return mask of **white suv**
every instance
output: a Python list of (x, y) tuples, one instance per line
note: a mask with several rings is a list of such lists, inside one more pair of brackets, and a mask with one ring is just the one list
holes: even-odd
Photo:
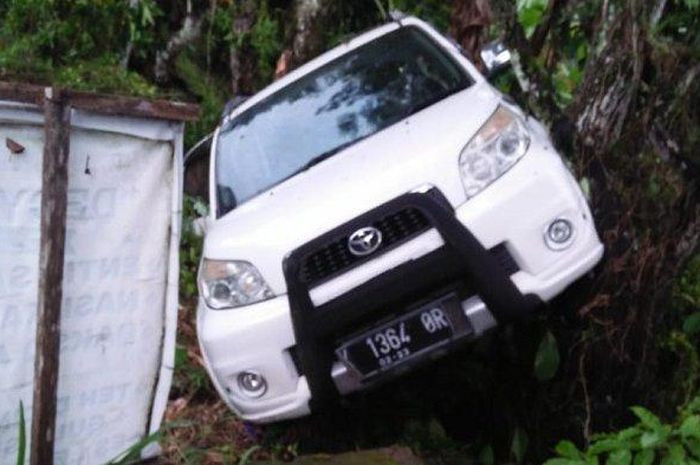
[(199, 282), (198, 335), (207, 369), (220, 395), (241, 418), (256, 422), (269, 422), (305, 415), (351, 392), (361, 390), (436, 358), (500, 323), (527, 315), (591, 269), (604, 252), (584, 196), (551, 142), (545, 128), (493, 88), (451, 41), (417, 18), (407, 17), (367, 32), (309, 62), (226, 114), (213, 137), (210, 173), (211, 212), (207, 224)]

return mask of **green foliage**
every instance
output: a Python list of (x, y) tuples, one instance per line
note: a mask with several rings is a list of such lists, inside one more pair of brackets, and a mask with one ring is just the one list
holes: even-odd
[(24, 465), (26, 456), (26, 449), (27, 445), (26, 440), (26, 425), (24, 407), (22, 401), (20, 401), (19, 408), (18, 440), (18, 446), (16, 462), (17, 465)]
[(691, 308), (700, 309), (700, 254), (696, 254), (690, 261), (684, 272), (680, 277), (674, 293), (680, 305)]
[[(524, 72), (535, 85), (535, 99), (529, 102), (535, 109), (539, 109), (541, 113), (540, 117), (547, 118), (547, 112), (551, 112), (553, 108), (539, 107), (545, 102), (554, 103), (558, 109), (564, 109), (573, 102), (574, 95), (583, 78), (583, 73), (591, 48), (590, 24), (597, 21), (598, 8), (591, 2), (573, 2), (565, 5), (564, 10), (551, 24), (549, 30), (550, 39), (538, 50), (536, 55), (530, 57), (527, 53), (520, 55)], [(526, 37), (531, 38), (534, 32), (542, 22), (550, 2), (546, 0), (518, 0), (516, 4), (517, 19)]]
[(406, 423), (404, 434), (404, 439), (406, 443), (410, 444), (413, 449), (422, 454), (427, 454), (436, 453), (440, 451), (452, 450), (453, 451), (459, 449), (459, 444), (449, 437), (441, 423), (435, 418), (429, 418), (424, 421), (416, 419), (411, 420)]
[(697, 334), (700, 330), (700, 311), (697, 311), (686, 317), (683, 323), (683, 330), (687, 335), (691, 336)]
[(494, 465), (495, 461), (494, 452), (493, 447), (489, 444), (484, 447), (481, 450), (478, 457), (478, 463), (481, 465)]
[(37, 76), (45, 76), (49, 74), (51, 69), (51, 61), (37, 52), (34, 41), (31, 37), (18, 37), (14, 40), (10, 41), (2, 37), (3, 33), (0, 33), (0, 76), (4, 78), (8, 76), (12, 77), (17, 76), (21, 78), (32, 75)]
[(128, 3), (121, 0), (100, 0), (98, 8), (91, 0), (56, 0), (52, 1), (38, 0), (9, 0), (0, 29), (0, 50), (17, 39), (24, 40), (27, 48), (44, 57), (55, 66), (79, 60), (99, 58), (105, 51), (120, 51), (126, 42), (130, 15)]
[(205, 370), (201, 365), (192, 362), (188, 356), (188, 350), (186, 346), (177, 343), (175, 354), (175, 371), (178, 375), (173, 379), (173, 389), (179, 392), (186, 392), (191, 395), (206, 389), (210, 388), (210, 380)]
[(697, 351), (698, 336), (700, 335), (700, 254), (696, 254), (691, 260), (678, 280), (673, 293), (674, 306), (681, 314), (683, 319), (682, 332), (678, 331), (673, 332), (666, 344), (668, 348), (674, 352), (683, 363), (684, 370), (677, 372), (675, 385), (682, 390), (681, 395), (687, 398), (694, 389), (697, 382), (700, 377), (700, 357)]
[(282, 51), (281, 40), (280, 42), (281, 32), (279, 22), (271, 16), (268, 10), (267, 2), (263, 2), (255, 23), (251, 32), (251, 44), (256, 53), (258, 60), (258, 78), (262, 83), (266, 83), (272, 80), (275, 68), (276, 62)]
[(596, 435), (586, 449), (580, 451), (571, 441), (563, 441), (558, 444), (555, 450), (558, 456), (546, 461), (544, 465), (591, 465), (604, 463), (608, 465), (649, 465), (656, 463), (663, 465), (700, 465), (700, 395), (681, 410), (677, 420), (671, 424), (667, 424), (647, 409), (640, 407), (631, 407), (632, 411), (638, 420), (636, 424), (628, 428), (612, 433)]
[(192, 146), (216, 127), (226, 100), (225, 85), (217, 80), (217, 78), (209, 74), (196, 63), (189, 53), (181, 53), (175, 63), (176, 73), (186, 86), (190, 93), (197, 96), (201, 110), (201, 115), (198, 121), (188, 124), (185, 136), (185, 146)]
[(696, 388), (697, 382), (700, 377), (700, 362), (696, 344), (690, 340), (689, 335), (679, 331), (673, 331), (663, 344), (667, 348), (676, 355), (679, 361), (678, 365), (673, 374), (675, 382), (673, 384), (681, 402), (686, 403), (694, 394)]
[(517, 0), (516, 4), (518, 20), (522, 26), (528, 38), (532, 35), (542, 19), (548, 4), (548, 0)]
[(183, 297), (192, 297), (197, 295), (197, 273), (202, 250), (203, 238), (196, 232), (193, 222), (196, 219), (207, 215), (208, 210), (206, 205), (199, 199), (185, 195), (183, 201), (182, 230), (180, 248), (180, 292)]
[(529, 441), (527, 434), (522, 428), (517, 427), (514, 432), (511, 444), (511, 454), (517, 464), (523, 463), (525, 456), (528, 447)]
[(583, 70), (576, 62), (568, 61), (562, 61), (557, 64), (556, 71), (552, 77), (555, 91), (555, 97), (560, 107), (567, 107), (573, 100), (573, 96), (576, 89), (580, 83), (583, 76)]
[[(243, 34), (234, 34), (233, 21), (239, 13), (235, 1), (230, 8), (222, 11), (215, 20), (215, 30), (226, 31), (223, 35), (228, 47), (234, 47), (239, 49), (244, 53), (254, 53), (256, 61), (254, 78), (258, 87), (262, 87), (272, 80), (277, 60), (282, 52), (283, 33), (280, 23), (274, 12), (270, 10), (267, 0), (262, 0), (256, 11), (254, 23), (249, 31)], [(245, 48), (249, 45), (249, 49)]]
[(109, 93), (117, 93), (127, 92), (131, 95), (146, 97), (157, 97), (159, 93), (158, 89), (139, 74), (125, 69), (113, 57), (106, 56), (90, 61), (80, 61), (57, 69), (55, 73), (54, 82), (59, 85), (76, 90)]
[(141, 439), (109, 461), (106, 465), (126, 465), (141, 462), (142, 459), (141, 454), (145, 448), (152, 444), (159, 442), (169, 430), (189, 426), (188, 424), (178, 422), (164, 423), (160, 429), (150, 434), (145, 436)]
[(134, 41), (134, 50), (140, 53), (152, 43), (155, 20), (161, 13), (153, 0), (141, 0), (136, 9), (131, 9), (124, 0), (101, 0), (97, 2), (86, 0), (9, 0), (0, 14), (0, 77), (7, 79), (42, 81), (52, 81), (57, 84), (81, 90), (116, 93), (152, 97), (158, 94), (157, 88), (137, 73), (125, 69), (120, 63), (130, 39)]
[(537, 379), (541, 381), (547, 381), (553, 378), (556, 374), (560, 362), (560, 358), (556, 339), (552, 333), (547, 331), (540, 343), (540, 344), (536, 353), (534, 365), (534, 373)]
[(138, 57), (145, 58), (149, 49), (156, 43), (155, 29), (157, 20), (163, 16), (163, 12), (154, 0), (140, 0), (136, 3), (135, 8), (130, 8), (128, 15), (129, 39), (132, 45), (133, 53)]
[(253, 454), (254, 453), (261, 448), (258, 446), (252, 446), (242, 454), (239, 460), (238, 465), (245, 465), (249, 464)]
[(692, 47), (689, 51), (697, 58), (700, 53), (700, 0), (671, 0), (667, 6), (668, 12), (657, 25), (656, 32), (659, 37), (664, 39), (682, 43)]
[(204, 49), (195, 47), (180, 54), (175, 61), (175, 73), (189, 93), (196, 96), (201, 108), (201, 116), (198, 121), (188, 124), (185, 139), (185, 146), (191, 146), (215, 128), (219, 121), (224, 106), (229, 97), (228, 90), (229, 86), (222, 77), (229, 74), (229, 68), (220, 65), (227, 62), (231, 48), (238, 48), (245, 54), (254, 55), (255, 65), (251, 76), (256, 88), (261, 88), (272, 80), (277, 59), (282, 51), (282, 31), (279, 20), (269, 8), (266, 1), (262, 1), (256, 10), (255, 21), (250, 30), (242, 35), (234, 33), (234, 22), (237, 15), (242, 13), (238, 10), (241, 5), (237, 2), (215, 7), (208, 17), (206, 28)]

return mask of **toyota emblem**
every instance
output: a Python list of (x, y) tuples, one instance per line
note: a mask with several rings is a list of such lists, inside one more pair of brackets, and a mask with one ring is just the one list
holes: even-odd
[(351, 253), (356, 256), (363, 256), (368, 255), (376, 251), (380, 246), (382, 242), (382, 235), (380, 230), (374, 227), (364, 227), (351, 234), (348, 240), (348, 248)]

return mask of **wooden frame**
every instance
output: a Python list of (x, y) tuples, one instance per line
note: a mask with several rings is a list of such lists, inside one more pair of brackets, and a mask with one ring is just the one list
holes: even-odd
[[(139, 117), (180, 121), (196, 121), (199, 116), (199, 105), (163, 100), (154, 100), (65, 90), (61, 90), (64, 99), (69, 102), (72, 108), (109, 115)], [(44, 103), (44, 92), (46, 87), (29, 84), (4, 82), (0, 80), (0, 100), (32, 104), (43, 107)]]

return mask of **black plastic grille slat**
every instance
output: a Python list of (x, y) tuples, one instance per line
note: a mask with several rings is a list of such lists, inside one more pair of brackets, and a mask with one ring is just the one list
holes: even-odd
[[(398, 245), (429, 229), (431, 225), (428, 219), (419, 209), (410, 207), (392, 213), (374, 221), (372, 225), (381, 231), (383, 239), (381, 247), (374, 253), (367, 257), (359, 257), (352, 255), (347, 246), (348, 236), (344, 236), (331, 242), (310, 254), (303, 260), (300, 272), (300, 280), (306, 284), (312, 286), (336, 276), (361, 263), (380, 254), (388, 249)], [(519, 267), (504, 244), (499, 244), (488, 251), (496, 258), (500, 266), (509, 276), (519, 271)]]
[(408, 207), (387, 215), (374, 221), (372, 225), (381, 231), (383, 240), (379, 249), (368, 257), (357, 257), (350, 252), (347, 246), (349, 235), (344, 236), (329, 243), (305, 257), (301, 265), (300, 276), (301, 281), (312, 286), (339, 274), (367, 259), (375, 257), (388, 249), (416, 236), (430, 228), (430, 223), (428, 219), (418, 208)]

